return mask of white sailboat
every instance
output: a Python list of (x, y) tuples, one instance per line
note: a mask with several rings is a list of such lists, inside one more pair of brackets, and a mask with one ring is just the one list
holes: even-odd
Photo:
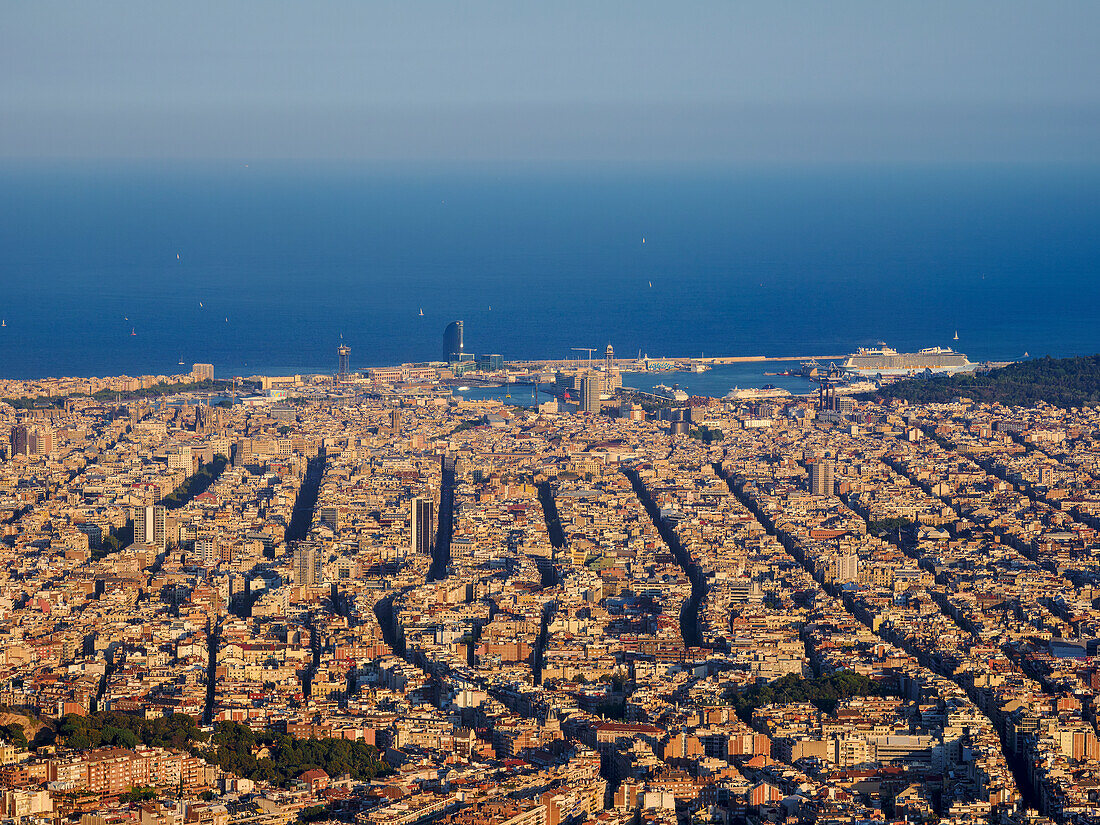
[(954, 335), (954, 339), (952, 340), (958, 341), (959, 339), (957, 330), (956, 330)]
[(419, 316), (422, 317), (424, 315), (422, 307), (421, 307), (419, 311)]

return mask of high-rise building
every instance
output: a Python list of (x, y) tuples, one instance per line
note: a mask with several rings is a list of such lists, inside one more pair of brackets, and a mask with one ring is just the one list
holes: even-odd
[(10, 436), (10, 449), (9, 456), (24, 455), (30, 455), (30, 429), (24, 425), (16, 425), (11, 429)]
[(214, 379), (214, 368), (212, 364), (196, 363), (192, 366), (191, 377), (194, 382), (211, 381)]
[(603, 376), (595, 370), (586, 372), (583, 378), (581, 387), (582, 395), (582, 411), (586, 413), (598, 414), (600, 410), (600, 397), (604, 383)]
[(338, 345), (339, 372), (339, 376), (346, 377), (349, 373), (349, 363), (350, 347), (343, 344)]
[(810, 476), (810, 490), (812, 494), (817, 495), (830, 496), (834, 495), (834, 484), (835, 462), (830, 459), (823, 459), (809, 464)]
[(39, 425), (33, 431), (31, 437), (31, 455), (48, 455), (53, 452), (54, 440), (54, 436), (53, 429), (47, 425)]
[(857, 554), (853, 551), (849, 551), (836, 556), (833, 562), (833, 569), (832, 582), (843, 583), (855, 582), (859, 580), (859, 559)]
[(33, 456), (49, 455), (53, 451), (54, 441), (54, 434), (52, 428), (46, 424), (39, 424), (34, 426), (18, 425), (12, 428), (10, 435), (10, 456), (20, 455)]
[(450, 323), (446, 328), (443, 335), (443, 344), (446, 360), (450, 363), (460, 362), (464, 353), (463, 328), (463, 321), (457, 320)]
[(296, 584), (305, 586), (320, 584), (323, 580), (322, 566), (323, 562), (323, 549), (319, 543), (311, 541), (298, 541), (295, 547), (293, 555), (293, 565)]
[(134, 508), (134, 543), (157, 546), (160, 550), (166, 549), (166, 508), (161, 505), (147, 505)]
[(411, 538), (410, 547), (411, 552), (430, 556), (435, 545), (435, 522), (434, 504), (431, 498), (418, 497), (411, 500), (410, 525)]

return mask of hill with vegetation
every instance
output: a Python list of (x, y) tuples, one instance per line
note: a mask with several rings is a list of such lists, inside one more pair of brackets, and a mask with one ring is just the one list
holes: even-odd
[(1033, 406), (1041, 402), (1067, 408), (1100, 405), (1100, 354), (1090, 356), (1056, 359), (1050, 357), (1014, 363), (1001, 368), (986, 371), (906, 379), (860, 396), (863, 400), (881, 400), (900, 399), (915, 403), (945, 403), (961, 396), (982, 403), (999, 403), (1009, 406)]

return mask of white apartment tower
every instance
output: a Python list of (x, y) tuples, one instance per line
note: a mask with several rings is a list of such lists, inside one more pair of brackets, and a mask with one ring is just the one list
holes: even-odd
[(134, 544), (154, 545), (163, 551), (166, 547), (166, 508), (161, 505), (148, 505), (134, 509)]

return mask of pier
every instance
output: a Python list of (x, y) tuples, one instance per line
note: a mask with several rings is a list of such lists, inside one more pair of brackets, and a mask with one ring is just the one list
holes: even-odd
[[(644, 356), (640, 358), (617, 358), (612, 360), (613, 366), (621, 370), (630, 371), (632, 367), (644, 361), (663, 362), (688, 366), (693, 364), (722, 365), (741, 363), (800, 361), (814, 360), (820, 362), (836, 361), (841, 362), (849, 358), (848, 354), (838, 355), (806, 355), (772, 356), (759, 355), (743, 356)], [(599, 366), (606, 362), (600, 358), (570, 358), (566, 359), (527, 359), (507, 362), (507, 366), (513, 368), (540, 369), (563, 368), (578, 368), (590, 365)]]

